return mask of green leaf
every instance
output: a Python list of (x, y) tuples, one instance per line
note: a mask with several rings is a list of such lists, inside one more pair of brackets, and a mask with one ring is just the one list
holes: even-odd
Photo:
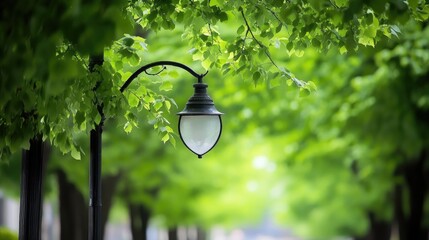
[(128, 98), (128, 102), (131, 107), (137, 107), (139, 103), (139, 98), (133, 94), (131, 94), (133, 93), (129, 94)]
[(78, 126), (79, 129), (81, 125), (85, 120), (85, 116), (83, 112), (79, 111), (78, 110), (75, 116), (75, 121)]
[(308, 97), (311, 93), (311, 91), (309, 89), (305, 88), (300, 88), (299, 91), (299, 97)]
[(313, 47), (318, 48), (321, 46), (321, 42), (316, 38), (314, 38), (313, 37), (312, 42)]
[(287, 45), (286, 44), (286, 48), (290, 51), (293, 49), (294, 45), (292, 41), (289, 41)]
[(372, 14), (371, 15), (372, 16), (368, 17), (372, 19), (372, 23), (370, 25), (366, 25), (366, 26), (360, 29), (361, 31), (359, 35), (359, 39), (358, 42), (363, 45), (367, 46), (371, 46), (374, 47), (375, 41), (375, 37), (376, 37), (379, 26), (379, 22), (377, 18)]
[(179, 77), (179, 75), (177, 71), (169, 71), (168, 74), (170, 76), (173, 78), (175, 78)]
[(210, 1), (210, 6), (222, 6), (224, 4), (224, 0), (210, 0), (209, 3)]
[(171, 91), (173, 88), (173, 86), (171, 82), (169, 81), (164, 81), (159, 88), (160, 91)]
[(170, 101), (166, 100), (164, 103), (164, 104), (169, 112), (170, 108), (171, 110), (171, 105)]
[(169, 134), (167, 132), (162, 139), (162, 140), (165, 144), (170, 138)]
[(241, 25), (237, 30), (237, 34), (239, 34), (243, 33), (245, 29), (244, 25)]
[(218, 16), (220, 21), (223, 22), (228, 20), (228, 15), (224, 12), (220, 12)]
[(307, 84), (309, 90), (312, 91), (317, 91), (317, 85), (312, 81), (308, 81)]
[(176, 144), (176, 139), (174, 137), (170, 137), (172, 138), (169, 138), (169, 141), (175, 148)]
[(343, 7), (347, 7), (349, 4), (349, 0), (334, 0), (336, 6), (341, 8)]
[(166, 131), (169, 133), (173, 133), (174, 132), (172, 128), (170, 126), (166, 126)]
[(258, 71), (257, 71), (253, 73), (253, 81), (256, 82), (260, 79), (261, 75), (262, 74)]
[(201, 29), (206, 23), (203, 18), (199, 17), (195, 17), (197, 18), (192, 19), (192, 22), (194, 29), (195, 30), (199, 32)]
[(157, 112), (163, 105), (162, 102), (159, 101), (155, 103), (154, 107)]
[(147, 89), (146, 87), (142, 85), (142, 86), (139, 87), (136, 91), (136, 92), (139, 96), (143, 96), (147, 95)]
[(98, 112), (97, 115), (95, 117), (94, 121), (97, 125), (98, 124), (101, 122), (101, 118), (102, 119), (100, 114)]
[(370, 46), (374, 47), (374, 39), (370, 37), (368, 37), (364, 35), (362, 36), (360, 36), (358, 42), (363, 45), (368, 46)]
[(124, 125), (124, 129), (126, 133), (130, 133), (132, 131), (132, 127), (133, 128), (131, 123), (129, 122), (128, 122)]
[(411, 9), (416, 9), (418, 5), (418, 2), (420, 1), (416, 0), (408, 0), (408, 4)]
[(143, 100), (147, 103), (153, 103), (155, 100), (156, 99), (151, 96), (148, 95), (144, 97)]
[(122, 40), (123, 45), (130, 47), (134, 44), (134, 39), (130, 37), (124, 37)]
[(72, 147), (71, 151), (71, 155), (74, 159), (79, 160), (81, 160), (81, 155), (80, 151), (79, 151), (74, 147)]
[(139, 64), (140, 60), (140, 59), (139, 55), (134, 53), (133, 55), (132, 53), (129, 59), (132, 66), (133, 65), (135, 66)]

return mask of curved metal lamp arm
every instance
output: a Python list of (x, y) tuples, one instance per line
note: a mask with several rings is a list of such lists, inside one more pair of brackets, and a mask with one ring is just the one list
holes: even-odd
[(165, 65), (174, 66), (185, 70), (198, 79), (198, 83), (202, 83), (202, 78), (208, 73), (200, 74), (197, 73), (187, 66), (183, 64), (177, 62), (171, 61), (158, 61), (156, 62), (150, 63), (141, 67), (135, 72), (130, 76), (120, 89), (120, 92), (123, 92), (139, 74), (151, 68), (158, 66), (167, 66)]

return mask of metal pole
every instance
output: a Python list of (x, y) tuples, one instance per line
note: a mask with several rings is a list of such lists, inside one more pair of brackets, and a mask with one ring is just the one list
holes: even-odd
[[(90, 161), (89, 184), (89, 195), (90, 199), (89, 206), (88, 240), (101, 240), (102, 236), (101, 221), (102, 221), (101, 214), (102, 207), (101, 178), (102, 156), (101, 158), (102, 140), (102, 129), (104, 120), (103, 107), (103, 103), (96, 102), (95, 106), (100, 114), (102, 119), (100, 123), (96, 125), (94, 129), (90, 133)], [(169, 61), (160, 61), (158, 62), (150, 63), (138, 69), (124, 84), (120, 89), (122, 93), (134, 79), (142, 72), (156, 66), (168, 65), (182, 68), (198, 78), (198, 82), (201, 82), (203, 77), (208, 73), (198, 74), (188, 67), (180, 63)], [(104, 58), (103, 54), (90, 56), (89, 69), (92, 72), (96, 71), (95, 66), (103, 64)], [(95, 92), (102, 82), (97, 82), (96, 86), (93, 90)]]
[(23, 150), (22, 155), (21, 180), (20, 208), (19, 227), (19, 240), (40, 240), (41, 238), (42, 203), (43, 175), (44, 166), (43, 157), (43, 142), (41, 136), (39, 135), (30, 140), (30, 150)]
[[(89, 210), (88, 233), (88, 240), (102, 240), (102, 234), (101, 223), (102, 219), (101, 215), (102, 209), (101, 173), (102, 165), (102, 159), (101, 155), (102, 147), (102, 129), (104, 120), (103, 107), (103, 103), (96, 102), (95, 106), (99, 112), (102, 118), (101, 122), (98, 124), (96, 124), (94, 129), (90, 131), (90, 157), (89, 180)], [(104, 58), (103, 54), (99, 54), (101, 55), (90, 56), (89, 69), (92, 72), (96, 71), (95, 66), (100, 66), (103, 64)], [(101, 83), (102, 82), (97, 82), (94, 93)]]
[(95, 129), (91, 130), (90, 135), (90, 161), (89, 184), (90, 191), (89, 202), (89, 240), (101, 240), (102, 233), (101, 232), (101, 213), (102, 209), (101, 180), (101, 172), (102, 166), (101, 155), (102, 125), (96, 125)]

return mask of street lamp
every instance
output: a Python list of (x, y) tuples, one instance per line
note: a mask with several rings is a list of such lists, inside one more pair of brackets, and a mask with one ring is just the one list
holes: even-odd
[(132, 74), (120, 89), (122, 93), (136, 77), (141, 73), (156, 66), (164, 66), (168, 65), (178, 67), (184, 69), (197, 78), (198, 82), (194, 84), (194, 94), (188, 101), (184, 110), (178, 113), (179, 117), (179, 135), (186, 147), (194, 153), (200, 158), (214, 147), (218, 141), (220, 137), (222, 129), (221, 113), (215, 108), (214, 103), (207, 93), (207, 89), (208, 85), (203, 83), (202, 78), (208, 73), (202, 74), (198, 74), (184, 64), (171, 61), (160, 61), (145, 65)]
[(194, 84), (195, 93), (188, 101), (184, 110), (178, 113), (179, 117), (179, 134), (184, 144), (194, 153), (200, 158), (214, 147), (218, 141), (220, 137), (222, 129), (221, 113), (215, 107), (212, 99), (207, 95), (207, 84), (201, 82)]
[[(179, 135), (185, 145), (200, 158), (214, 147), (220, 138), (222, 128), (221, 115), (223, 114), (216, 109), (212, 100), (207, 93), (207, 85), (202, 82), (203, 77), (208, 73), (198, 74), (185, 65), (177, 62), (169, 61), (158, 61), (142, 66), (130, 76), (120, 89), (122, 93), (139, 74), (157, 66), (170, 66), (174, 66), (185, 70), (195, 77), (199, 80), (193, 85), (195, 89), (194, 95), (189, 99), (184, 110), (178, 113), (179, 117)], [(101, 149), (102, 129), (104, 122), (103, 105), (99, 103), (96, 106), (102, 118), (101, 122), (90, 132), (90, 152), (89, 195), (90, 199), (89, 204), (89, 240), (101, 240), (101, 209), (102, 205), (101, 196)], [(91, 66), (100, 65), (103, 63), (103, 56), (92, 58)]]

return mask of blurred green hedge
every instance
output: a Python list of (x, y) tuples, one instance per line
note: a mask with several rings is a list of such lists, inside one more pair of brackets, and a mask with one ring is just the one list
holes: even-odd
[(13, 232), (6, 228), (0, 227), (0, 240), (18, 240), (18, 238), (17, 234)]

